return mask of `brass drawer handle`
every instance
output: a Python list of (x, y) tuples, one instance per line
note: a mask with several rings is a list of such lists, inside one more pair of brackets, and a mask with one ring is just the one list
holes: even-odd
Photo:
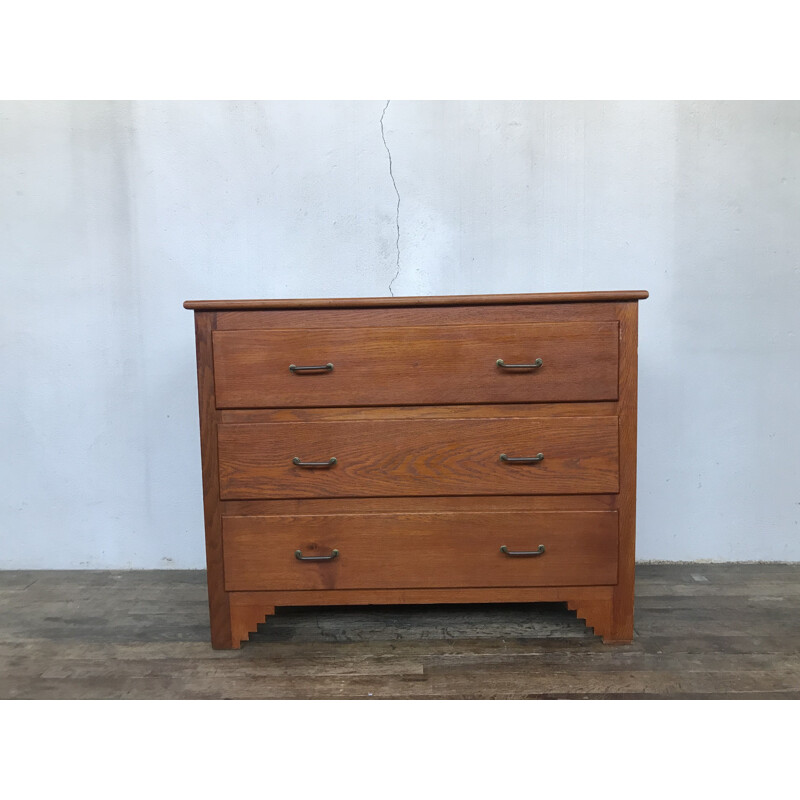
[(511, 551), (504, 545), (500, 547), (501, 552), (511, 557), (533, 557), (541, 555), (545, 553), (545, 545), (540, 544), (536, 551)]
[(335, 457), (331, 457), (328, 461), (316, 462), (307, 462), (301, 461), (300, 457), (295, 457), (292, 459), (292, 463), (298, 466), (305, 467), (329, 467), (334, 465), (337, 463), (337, 459)]
[(537, 369), (543, 366), (543, 362), (541, 358), (537, 358), (533, 364), (507, 364), (501, 359), (496, 360), (496, 365), (502, 368), (509, 369)]
[(331, 561), (338, 557), (339, 553), (338, 549), (333, 549), (330, 556), (303, 556), (301, 550), (295, 550), (295, 556), (297, 560), (302, 561), (316, 562)]
[(289, 370), (294, 373), (310, 371), (320, 371), (322, 370), (330, 372), (334, 369), (334, 365), (330, 362), (324, 365), (308, 366), (298, 366), (294, 364), (289, 364)]
[(542, 461), (544, 457), (543, 453), (539, 453), (535, 456), (531, 457), (509, 457), (504, 453), (499, 456), (501, 461), (512, 463), (537, 463)]

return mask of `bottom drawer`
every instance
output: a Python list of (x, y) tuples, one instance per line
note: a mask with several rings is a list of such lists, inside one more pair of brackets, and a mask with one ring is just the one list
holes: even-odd
[[(387, 513), (319, 515), (223, 516), (225, 588), (230, 591), (531, 586), (566, 586), (616, 584), (618, 524), (616, 511)], [(304, 558), (326, 558), (330, 560), (298, 560), (296, 551)], [(538, 555), (509, 555), (520, 552), (534, 552)]]

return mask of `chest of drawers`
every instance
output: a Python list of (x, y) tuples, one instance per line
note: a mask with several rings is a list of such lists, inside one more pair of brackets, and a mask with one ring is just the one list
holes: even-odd
[(212, 646), (235, 649), (279, 606), (425, 603), (564, 602), (607, 642), (630, 642), (633, 634), (637, 370), (637, 305), (647, 291), (560, 294), (310, 300), (186, 301), (195, 316), (208, 583)]

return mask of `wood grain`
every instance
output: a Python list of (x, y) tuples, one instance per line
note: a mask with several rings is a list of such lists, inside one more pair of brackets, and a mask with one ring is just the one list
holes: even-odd
[(620, 482), (619, 503), (620, 525), (619, 550), (619, 581), (615, 591), (613, 607), (613, 622), (607, 641), (628, 642), (633, 639), (636, 508), (637, 422), (637, 384), (638, 364), (637, 349), (638, 303), (619, 303), (620, 337), (620, 389), (619, 412), (620, 462)]
[(256, 630), (258, 625), (264, 622), (267, 617), (275, 613), (275, 607), (257, 600), (251, 600), (251, 602), (243, 602), (243, 598), (239, 597), (238, 602), (230, 604), (231, 627), (231, 649), (239, 649), (242, 641), (247, 640), (250, 633)]
[(345, 328), (416, 326), (435, 324), (440, 326), (482, 324), (525, 324), (533, 322), (616, 321), (616, 304), (612, 302), (588, 303), (551, 303), (539, 305), (446, 306), (426, 307), (342, 308), (323, 308), (256, 310), (227, 310), (219, 314), (217, 330), (229, 330), (291, 328), (315, 329), (340, 327)]
[(212, 646), (216, 648), (228, 648), (233, 646), (234, 638), (232, 634), (228, 596), (224, 586), (224, 571), (221, 520), (219, 504), (219, 475), (217, 437), (217, 423), (215, 413), (215, 391), (212, 349), (212, 332), (216, 314), (212, 312), (195, 311), (196, 348), (203, 491), (208, 593)]
[(589, 598), (574, 598), (567, 602), (567, 608), (575, 611), (578, 618), (584, 620), (588, 628), (592, 628), (595, 635), (603, 637), (604, 643), (609, 644), (623, 643), (613, 636), (613, 598), (605, 598), (591, 597)]
[[(234, 647), (276, 607), (291, 604), (564, 601), (607, 641), (629, 642), (633, 636), (636, 416), (636, 304), (646, 291), (449, 297), (186, 302), (196, 310), (209, 594), (213, 647)], [(486, 543), (502, 521), (519, 530), (536, 515), (562, 521), (566, 528), (544, 557), (514, 562), (496, 551), (492, 563), (482, 564)], [(333, 535), (346, 545), (348, 555), (328, 564), (303, 564), (292, 557), (296, 549), (321, 552)], [(333, 372), (292, 374), (287, 365), (334, 362)], [(496, 367), (498, 357), (509, 363), (544, 362), (542, 369), (516, 372)], [(513, 457), (546, 453), (539, 464), (510, 464), (499, 461), (501, 451)], [(312, 462), (338, 458), (332, 469), (302, 468), (291, 463), (295, 456)], [(514, 570), (536, 570), (530, 582), (517, 585)], [(606, 523), (589, 524), (591, 520), (614, 520), (612, 541)], [(281, 562), (284, 544), (290, 546), (289, 564)], [(412, 557), (419, 550), (434, 554), (427, 560)], [(581, 519), (574, 530), (564, 520)]]
[[(606, 493), (618, 491), (618, 426), (616, 417), (564, 418), (552, 419), (497, 418), (458, 420), (382, 420), (345, 422), (220, 425), (218, 431), (221, 498), (228, 500), (302, 497), (557, 494)], [(301, 468), (292, 463), (295, 456), (304, 461), (322, 462), (336, 457), (336, 464), (329, 468)], [(504, 463), (498, 456), (533, 457), (541, 452), (545, 459), (535, 464)]]
[(543, 293), (500, 295), (478, 295), (456, 296), (352, 298), (269, 299), (185, 301), (183, 305), (186, 309), (223, 311), (234, 310), (315, 308), (370, 308), (465, 305), (508, 305), (556, 303), (590, 303), (645, 299), (649, 296), (647, 291), (603, 291), (599, 292)]
[(286, 408), (219, 410), (217, 414), (218, 423), (311, 422), (396, 419), (422, 419), (508, 417), (550, 417), (573, 416), (581, 417), (594, 416), (616, 416), (618, 412), (617, 402), (583, 402), (577, 403), (496, 404), (462, 405), (394, 406), (339, 407), (323, 408)]
[[(607, 648), (562, 601), (610, 597), (614, 587), (551, 587), (474, 589), (361, 590), (230, 593), (230, 606), (279, 607), (240, 650), (219, 651), (209, 648), (206, 574), (201, 570), (51, 570), (0, 571), (0, 699), (150, 699), (525, 699), (800, 699), (800, 564), (638, 564), (636, 567), (636, 635), (631, 645)], [(355, 599), (375, 605), (346, 605)]]
[(433, 604), (486, 604), (505, 603), (576, 602), (613, 601), (613, 586), (517, 586), (513, 587), (493, 587), (364, 589), (239, 591), (230, 593), (231, 605), (258, 605), (292, 607), (316, 606)]
[[(313, 335), (303, 329), (218, 331), (213, 334), (217, 408), (297, 407), (498, 403), (616, 400), (618, 381), (618, 322), (573, 322), (469, 326), (428, 326), (393, 328), (335, 328), (314, 330)], [(289, 365), (323, 365), (333, 363), (332, 371), (292, 372)], [(509, 364), (534, 364), (540, 358), (543, 365), (535, 369), (507, 369), (497, 366), (498, 358)]]
[[(614, 511), (580, 511), (524, 513), (499, 511), (488, 513), (377, 514), (253, 517), (223, 517), (222, 525), (225, 554), (225, 586), (229, 591), (275, 589), (350, 589), (521, 586), (571, 586), (613, 584), (617, 579), (617, 517)], [(544, 554), (534, 557), (510, 557), (499, 550), (503, 544), (511, 551), (534, 551), (543, 544)], [(299, 549), (304, 556), (327, 556), (336, 550), (339, 554), (333, 561), (317, 562), (299, 561), (294, 554)]]
[(352, 513), (360, 514), (374, 512), (427, 512), (494, 511), (501, 505), (503, 510), (528, 511), (593, 511), (616, 510), (618, 494), (598, 494), (594, 495), (520, 495), (504, 496), (500, 502), (496, 496), (459, 496), (336, 498), (299, 498), (289, 499), (224, 501), (220, 503), (223, 514), (228, 516), (289, 514)]

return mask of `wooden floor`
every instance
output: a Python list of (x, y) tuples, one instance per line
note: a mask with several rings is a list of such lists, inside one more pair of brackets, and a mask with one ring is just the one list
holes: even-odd
[(800, 699), (800, 565), (676, 564), (637, 567), (635, 640), (631, 646), (604, 646), (563, 604), (281, 609), (238, 651), (212, 651), (209, 642), (204, 571), (48, 571), (0, 572), (0, 698), (72, 699), (161, 698), (209, 699), (450, 698), (466, 699), (583, 698), (757, 698)]

